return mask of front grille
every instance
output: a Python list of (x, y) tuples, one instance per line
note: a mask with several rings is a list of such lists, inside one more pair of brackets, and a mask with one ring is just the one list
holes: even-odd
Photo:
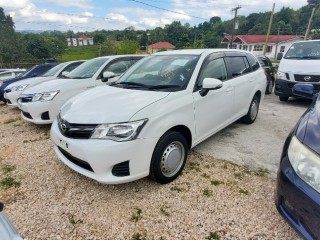
[(22, 103), (31, 102), (33, 97), (34, 96), (28, 95), (30, 96), (25, 95), (27, 96), (22, 96), (21, 95), (20, 100)]
[(67, 121), (61, 118), (59, 113), (58, 118), (58, 124), (60, 132), (66, 137), (77, 139), (89, 139), (97, 125), (98, 124), (80, 124), (70, 123)]
[(33, 119), (31, 115), (27, 112), (22, 111), (22, 113), (26, 118)]
[(320, 75), (301, 75), (295, 74), (294, 77), (295, 77), (295, 81), (304, 82), (319, 82), (320, 80)]
[(78, 166), (87, 170), (93, 172), (93, 170), (90, 165), (90, 164), (87, 163), (87, 162), (77, 158), (71, 155), (71, 154), (59, 147), (58, 146), (59, 151), (71, 162)]
[(115, 176), (120, 177), (129, 176), (130, 174), (129, 164), (129, 160), (115, 165), (114, 166), (112, 169), (112, 174)]

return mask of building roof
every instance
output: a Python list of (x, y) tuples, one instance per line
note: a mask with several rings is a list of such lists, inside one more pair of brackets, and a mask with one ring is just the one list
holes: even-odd
[[(244, 42), (248, 44), (253, 43), (264, 43), (266, 39), (266, 35), (234, 35), (234, 42), (240, 42), (240, 41)], [(269, 38), (269, 43), (277, 43), (289, 41), (291, 40), (303, 38), (303, 36), (295, 35), (270, 35)], [(221, 42), (229, 42), (231, 39), (231, 35), (225, 35), (223, 41)]]
[(168, 42), (159, 42), (152, 44), (148, 46), (148, 48), (155, 49), (175, 49), (175, 46)]
[(83, 39), (90, 39), (92, 38), (84, 35), (82, 35), (78, 38)]

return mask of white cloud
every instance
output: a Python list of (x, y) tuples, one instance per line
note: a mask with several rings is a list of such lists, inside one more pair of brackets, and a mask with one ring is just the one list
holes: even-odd
[(63, 7), (74, 7), (84, 9), (92, 9), (93, 7), (93, 5), (92, 0), (37, 0), (40, 2), (46, 2), (46, 3), (50, 2)]

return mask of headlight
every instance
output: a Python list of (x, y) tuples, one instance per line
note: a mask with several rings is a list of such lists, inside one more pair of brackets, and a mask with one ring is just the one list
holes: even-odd
[(15, 86), (11, 88), (11, 92), (16, 91), (22, 91), (30, 84), (25, 84), (23, 85)]
[(286, 74), (284, 72), (278, 71), (277, 74), (277, 79), (287, 79)]
[(320, 159), (319, 155), (304, 145), (294, 136), (291, 140), (288, 150), (288, 156), (292, 166), (298, 176), (302, 179), (309, 185), (313, 188), (320, 193)]
[(116, 141), (128, 141), (132, 140), (136, 138), (147, 121), (147, 118), (142, 120), (124, 123), (109, 124), (105, 124), (99, 125), (95, 128), (93, 133), (91, 137), (93, 139), (108, 139)]
[(50, 101), (60, 92), (58, 91), (55, 91), (51, 92), (37, 93), (33, 95), (32, 102), (41, 101)]

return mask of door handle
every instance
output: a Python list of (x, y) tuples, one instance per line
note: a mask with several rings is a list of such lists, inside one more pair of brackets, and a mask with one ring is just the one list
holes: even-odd
[(231, 86), (229, 86), (226, 90), (226, 92), (230, 92), (233, 91), (233, 87)]

